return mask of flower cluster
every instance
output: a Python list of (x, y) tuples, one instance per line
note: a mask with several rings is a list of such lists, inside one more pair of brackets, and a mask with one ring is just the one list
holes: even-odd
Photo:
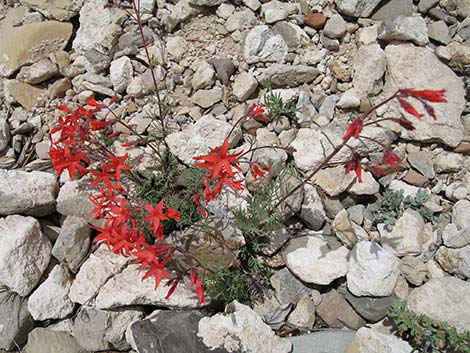
[[(362, 182), (362, 167), (364, 166), (373, 172), (375, 175), (382, 176), (388, 174), (381, 167), (362, 163), (362, 156), (352, 147), (348, 145), (348, 141), (352, 138), (359, 139), (367, 139), (381, 146), (384, 151), (382, 161), (382, 166), (389, 165), (393, 170), (398, 170), (397, 164), (403, 163), (400, 157), (396, 154), (387, 146), (372, 138), (360, 135), (365, 126), (375, 124), (384, 121), (391, 121), (397, 123), (406, 130), (412, 131), (416, 129), (411, 121), (404, 117), (400, 118), (385, 118), (366, 123), (365, 120), (369, 114), (365, 114), (355, 119), (348, 127), (343, 137), (343, 144), (347, 146), (353, 151), (351, 160), (345, 164), (345, 172), (348, 173), (354, 171), (359, 182)], [(425, 90), (403, 89), (398, 91), (395, 95), (388, 99), (388, 101), (396, 98), (405, 112), (419, 119), (423, 118), (424, 114), (419, 113), (417, 109), (407, 100), (413, 98), (421, 102), (427, 114), (435, 120), (437, 119), (434, 109), (428, 102), (438, 103), (447, 101), (445, 95), (447, 90)]]

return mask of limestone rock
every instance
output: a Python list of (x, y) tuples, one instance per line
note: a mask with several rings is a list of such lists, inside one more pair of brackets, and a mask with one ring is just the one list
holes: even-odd
[(418, 16), (414, 17), (399, 16), (385, 20), (378, 30), (378, 38), (389, 42), (392, 41), (413, 41), (415, 44), (423, 46), (429, 42), (426, 23), (422, 17)]
[(30, 85), (26, 83), (15, 80), (6, 80), (4, 87), (4, 92), (6, 100), (11, 104), (17, 103), (24, 107), (27, 111), (33, 111), (36, 106), (42, 105), (45, 98), (46, 90)]
[(455, 277), (447, 276), (449, 277), (437, 278), (432, 279), (424, 285), (413, 290), (409, 296), (407, 302), (407, 307), (418, 314), (425, 314), (435, 321), (442, 322), (444, 321), (460, 330), (470, 330), (470, 282), (463, 281)]
[(396, 284), (400, 273), (399, 268), (400, 262), (396, 256), (379, 246), (376, 242), (360, 241), (353, 249), (350, 258), (349, 269), (347, 275), (347, 281), (348, 287), (351, 293), (357, 296), (387, 296), (391, 295)]
[(317, 185), (330, 196), (336, 196), (347, 190), (352, 184), (356, 178), (354, 174), (350, 173), (346, 174), (344, 167), (340, 165), (336, 167), (324, 169), (319, 172), (312, 178), (312, 182), (313, 182)]
[(371, 15), (373, 11), (377, 6), (380, 2), (380, 0), (335, 0), (336, 5), (340, 13), (348, 16), (359, 17), (367, 17)]
[(7, 147), (11, 137), (10, 128), (8, 123), (5, 118), (4, 118), (0, 116), (0, 152), (3, 152)]
[(28, 308), (31, 314), (36, 321), (42, 321), (48, 319), (60, 319), (64, 318), (73, 312), (74, 308), (74, 303), (69, 299), (68, 294), (72, 283), (72, 279), (67, 269), (57, 264), (50, 273), (48, 277), (31, 295), (28, 302)]
[[(415, 131), (402, 131), (401, 136), (406, 139), (421, 141), (438, 140), (449, 146), (454, 147), (460, 143), (463, 137), (463, 126), (460, 118), (465, 105), (465, 96), (462, 80), (454, 74), (452, 70), (438, 60), (432, 51), (409, 44), (389, 44), (385, 49), (387, 68), (386, 82), (384, 92), (388, 95), (403, 87), (420, 87), (424, 89), (447, 89), (448, 102), (444, 104), (432, 104), (438, 118), (435, 122), (430, 116), (420, 120), (410, 117), (416, 127)], [(422, 111), (421, 107), (416, 106), (417, 110)]]
[(211, 89), (201, 90), (197, 91), (192, 97), (191, 99), (193, 103), (203, 108), (209, 108), (215, 104), (216, 103), (222, 100), (223, 96), (223, 90), (219, 87), (215, 87)]
[(201, 62), (198, 67), (191, 81), (191, 84), (194, 90), (198, 90), (198, 89), (210, 87), (214, 83), (215, 73), (213, 66), (206, 62)]
[(53, 1), (43, 0), (21, 0), (20, 3), (29, 6), (38, 11), (50, 19), (54, 19), (60, 21), (67, 21), (71, 18), (77, 15), (80, 9), (83, 4), (84, 0), (57, 0)]
[(347, 29), (347, 22), (340, 16), (342, 15), (335, 14), (327, 21), (325, 26), (324, 29), (324, 35), (330, 38), (336, 39), (341, 37), (346, 33)]
[(377, 95), (383, 89), (383, 78), (386, 68), (386, 60), (385, 53), (378, 44), (367, 45), (361, 46), (354, 57), (353, 70), (354, 70), (353, 77), (353, 85), (356, 92), (360, 97), (364, 97)]
[(314, 186), (305, 183), (304, 188), (304, 196), (299, 216), (304, 223), (312, 230), (320, 230), (325, 222), (325, 213), (324, 208), (319, 195)]
[(26, 24), (18, 27), (13, 26), (16, 20), (21, 18), (26, 14), (27, 9), (21, 6), (9, 10), (5, 18), (0, 23), (0, 37), (9, 39), (0, 41), (0, 72), (0, 76), (8, 77), (23, 65), (30, 64), (45, 58), (61, 49), (65, 47), (72, 33), (72, 24), (53, 21), (38, 22)]
[(357, 329), (365, 324), (365, 321), (358, 315), (344, 298), (343, 296), (333, 289), (322, 296), (321, 303), (318, 305), (317, 310), (318, 315), (331, 327), (336, 328), (341, 328), (345, 326), (351, 329)]
[(135, 305), (152, 305), (161, 307), (178, 308), (193, 308), (198, 306), (198, 300), (193, 289), (189, 288), (186, 284), (180, 283), (175, 291), (169, 299), (164, 300), (169, 288), (165, 286), (165, 279), (156, 289), (155, 286), (154, 276), (143, 281), (141, 279), (144, 273), (139, 270), (140, 265), (132, 264), (106, 282), (99, 290), (96, 300), (95, 306), (100, 309), (109, 309), (126, 306)]
[(0, 349), (12, 350), (17, 348), (17, 344), (21, 344), (25, 342), (28, 336), (28, 334), (34, 327), (34, 322), (27, 308), (27, 300), (14, 293), (5, 291), (5, 292), (0, 293), (0, 316), (2, 319), (2, 323), (0, 326)]
[(49, 329), (47, 328), (37, 327), (29, 334), (27, 346), (25, 348), (25, 352), (38, 353), (49, 353), (53, 352), (70, 353), (88, 353), (89, 351), (79, 346), (77, 342), (73, 336), (67, 332)]
[[(194, 124), (179, 132), (172, 133), (167, 136), (166, 141), (172, 153), (186, 164), (191, 166), (195, 161), (192, 157), (199, 155), (204, 155), (210, 152), (211, 149), (221, 145), (225, 137), (231, 129), (231, 124), (217, 119), (209, 115), (205, 115)], [(241, 132), (238, 127), (231, 136), (228, 144), (233, 145), (237, 143), (240, 137)], [(186, 141), (191, 141), (190, 145)]]
[(347, 257), (350, 251), (345, 247), (341, 247), (336, 250), (330, 250), (326, 241), (321, 237), (308, 237), (307, 243), (305, 247), (299, 248), (287, 254), (286, 259), (286, 264), (289, 270), (305, 282), (323, 285), (329, 285), (333, 280), (346, 275), (348, 268), (348, 262)]
[(5, 218), (0, 218), (0, 237), (2, 245), (0, 248), (0, 283), (5, 285), (13, 291), (22, 296), (29, 294), (39, 281), (49, 262), (51, 254), (51, 245), (48, 239), (42, 234), (39, 222), (35, 219), (31, 217), (25, 217), (17, 215), (12, 215)]
[(259, 25), (250, 30), (246, 36), (244, 44), (243, 55), (247, 63), (251, 64), (259, 62), (279, 62), (284, 59), (288, 52), (288, 47), (281, 35), (274, 35), (274, 34), (267, 25)]
[(131, 61), (128, 56), (123, 56), (111, 62), (110, 69), (110, 78), (112, 82), (114, 91), (117, 93), (121, 93), (125, 91), (130, 83), (132, 78), (133, 73), (133, 69)]
[(316, 77), (320, 74), (319, 69), (305, 65), (272, 64), (269, 68), (264, 70), (262, 74), (262, 79), (269, 79), (273, 87), (295, 87), (307, 83), (314, 81)]
[(238, 76), (237, 75), (233, 84), (233, 93), (236, 98), (241, 102), (246, 101), (256, 90), (258, 86), (258, 81), (249, 73), (245, 72), (241, 72)]
[(457, 249), (451, 249), (444, 247), (440, 247), (435, 256), (436, 259), (444, 270), (449, 273), (461, 278), (465, 280), (470, 279), (470, 245), (465, 246), (465, 247)]
[(219, 348), (223, 348), (230, 352), (234, 352), (241, 351), (249, 353), (287, 353), (291, 352), (291, 343), (285, 339), (278, 337), (274, 333), (252, 309), (235, 301), (230, 304), (226, 307), (225, 314), (217, 314), (211, 317), (204, 317), (199, 322), (199, 330), (197, 335), (201, 338), (204, 344), (212, 350)]
[(292, 23), (286, 21), (277, 22), (273, 27), (272, 30), (275, 35), (280, 34), (290, 49), (294, 49), (303, 46), (307, 45), (310, 41), (310, 39), (304, 30), (303, 30), (298, 26)]
[(346, 353), (373, 353), (377, 352), (390, 353), (411, 353), (414, 349), (406, 342), (393, 335), (387, 335), (366, 327), (363, 327), (358, 330), (354, 339), (347, 349)]
[(22, 68), (17, 76), (18, 80), (25, 82), (29, 84), (38, 84), (51, 78), (59, 73), (58, 67), (48, 59), (43, 59), (35, 63), (30, 66)]

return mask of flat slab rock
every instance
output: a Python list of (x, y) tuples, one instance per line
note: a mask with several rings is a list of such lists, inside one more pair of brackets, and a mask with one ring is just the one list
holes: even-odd
[(50, 173), (36, 171), (28, 172), (13, 170), (4, 170), (0, 169), (0, 216), (16, 214), (20, 214), (36, 216), (44, 216), (54, 213), (56, 206), (56, 199), (58, 191), (58, 184), (55, 176)]

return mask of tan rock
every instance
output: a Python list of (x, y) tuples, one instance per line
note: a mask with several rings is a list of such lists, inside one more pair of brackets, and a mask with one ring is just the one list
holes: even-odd
[(0, 23), (0, 39), (0, 76), (10, 77), (17, 69), (24, 65), (36, 62), (65, 47), (72, 33), (73, 28), (71, 23), (64, 23), (53, 21), (38, 22), (27, 24), (17, 27), (13, 26), (14, 22), (23, 17), (28, 10), (22, 6), (9, 10), (6, 16)]
[(45, 90), (33, 86), (25, 83), (14, 80), (7, 80), (4, 87), (5, 95), (9, 103), (18, 103), (22, 106), (29, 111), (32, 111), (35, 106), (41, 101), (44, 96)]
[(84, 0), (53, 0), (55, 1), (47, 0), (20, 0), (21, 4), (30, 6), (44, 15), (48, 18), (52, 18), (61, 21), (65, 21), (69, 19), (77, 14), (81, 4)]
[(304, 22), (306, 25), (316, 29), (322, 29), (324, 26), (327, 20), (326, 16), (322, 14), (318, 13), (314, 13), (305, 17)]

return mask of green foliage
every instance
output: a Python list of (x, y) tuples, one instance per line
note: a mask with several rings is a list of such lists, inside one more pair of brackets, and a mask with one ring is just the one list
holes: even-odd
[(450, 327), (447, 323), (437, 323), (425, 315), (419, 315), (411, 311), (406, 308), (406, 303), (398, 301), (388, 310), (388, 315), (393, 321), (399, 336), (405, 339), (418, 349), (430, 346), (438, 352), (466, 353), (470, 353), (470, 331), (458, 332), (454, 327)]
[(236, 300), (242, 303), (249, 303), (250, 298), (246, 274), (241, 268), (232, 267), (223, 271), (219, 271), (213, 274), (208, 275), (206, 279), (206, 287), (209, 297), (215, 300), (225, 303), (229, 303)]
[(388, 228), (392, 229), (395, 225), (396, 222), (401, 216), (406, 209), (410, 208), (419, 212), (423, 217), (425, 221), (432, 221), (433, 217), (432, 210), (423, 204), (429, 200), (430, 196), (424, 189), (419, 189), (415, 196), (409, 196), (404, 197), (404, 191), (402, 190), (398, 191), (386, 190), (381, 198), (371, 205), (371, 211), (372, 219), (377, 223), (385, 223)]
[(263, 84), (268, 90), (264, 98), (264, 105), (267, 111), (267, 114), (273, 122), (278, 121), (281, 117), (285, 116), (289, 119), (294, 119), (297, 108), (296, 109), (298, 97), (294, 97), (290, 99), (285, 102), (279, 93), (273, 93), (272, 90), (271, 85), (269, 81), (264, 81)]

